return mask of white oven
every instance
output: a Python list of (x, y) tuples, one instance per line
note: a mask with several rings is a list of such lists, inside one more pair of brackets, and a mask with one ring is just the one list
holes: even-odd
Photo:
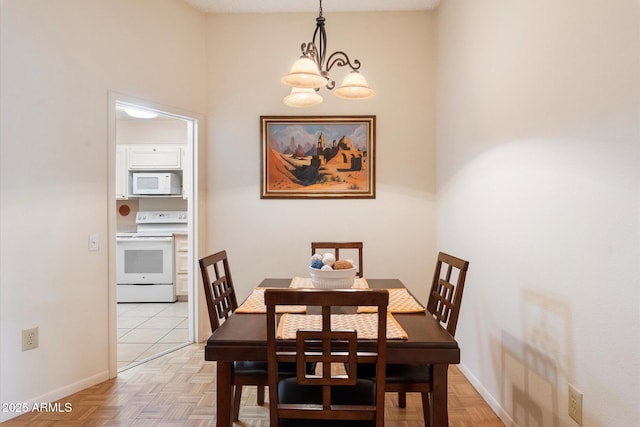
[(116, 238), (116, 266), (117, 302), (176, 302), (176, 296), (174, 278), (174, 240), (173, 233), (186, 230), (187, 222), (186, 212), (168, 211), (158, 212), (138, 212), (136, 219), (138, 233), (117, 233)]
[(119, 234), (116, 238), (116, 256), (117, 302), (172, 302), (176, 300), (174, 282), (174, 259), (173, 236), (169, 234), (164, 236), (158, 235), (142, 235), (137, 234)]

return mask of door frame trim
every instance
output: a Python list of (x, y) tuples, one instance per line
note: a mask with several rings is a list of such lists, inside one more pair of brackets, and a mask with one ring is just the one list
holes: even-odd
[(116, 292), (116, 252), (117, 212), (115, 180), (116, 140), (116, 104), (129, 104), (187, 121), (188, 127), (187, 158), (191, 162), (190, 175), (190, 189), (187, 197), (189, 244), (189, 263), (190, 269), (188, 283), (189, 292), (188, 307), (190, 320), (189, 325), (189, 342), (197, 342), (200, 335), (199, 326), (199, 308), (200, 295), (198, 283), (197, 249), (199, 245), (198, 233), (199, 225), (199, 205), (197, 197), (199, 193), (198, 172), (199, 145), (204, 141), (204, 118), (201, 114), (120, 93), (109, 90), (108, 97), (108, 157), (107, 161), (108, 173), (108, 200), (107, 204), (108, 214), (108, 296), (107, 300), (108, 308), (108, 356), (109, 378), (117, 377), (117, 315)]

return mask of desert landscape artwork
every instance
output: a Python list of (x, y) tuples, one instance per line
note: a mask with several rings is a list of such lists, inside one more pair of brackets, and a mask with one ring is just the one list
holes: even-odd
[(375, 198), (375, 116), (321, 116), (315, 117), (283, 116), (261, 116), (262, 157), (261, 198)]

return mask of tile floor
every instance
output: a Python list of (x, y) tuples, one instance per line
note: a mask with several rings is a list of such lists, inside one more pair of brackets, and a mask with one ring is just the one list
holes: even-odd
[(117, 360), (118, 370), (137, 365), (169, 350), (180, 347), (188, 342), (188, 313), (187, 302), (177, 302), (173, 303), (118, 303), (117, 308), (118, 317), (117, 322), (118, 334)]

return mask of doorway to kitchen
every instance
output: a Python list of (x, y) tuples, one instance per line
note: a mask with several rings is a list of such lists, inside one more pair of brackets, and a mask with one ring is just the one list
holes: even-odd
[(196, 168), (198, 119), (172, 108), (113, 94), (110, 97), (110, 146), (112, 199), (110, 203), (109, 227), (111, 231), (110, 270), (113, 277), (110, 281), (110, 376), (175, 350), (195, 341), (197, 318), (196, 273), (194, 259), (197, 236), (197, 205), (194, 201), (197, 191)]

